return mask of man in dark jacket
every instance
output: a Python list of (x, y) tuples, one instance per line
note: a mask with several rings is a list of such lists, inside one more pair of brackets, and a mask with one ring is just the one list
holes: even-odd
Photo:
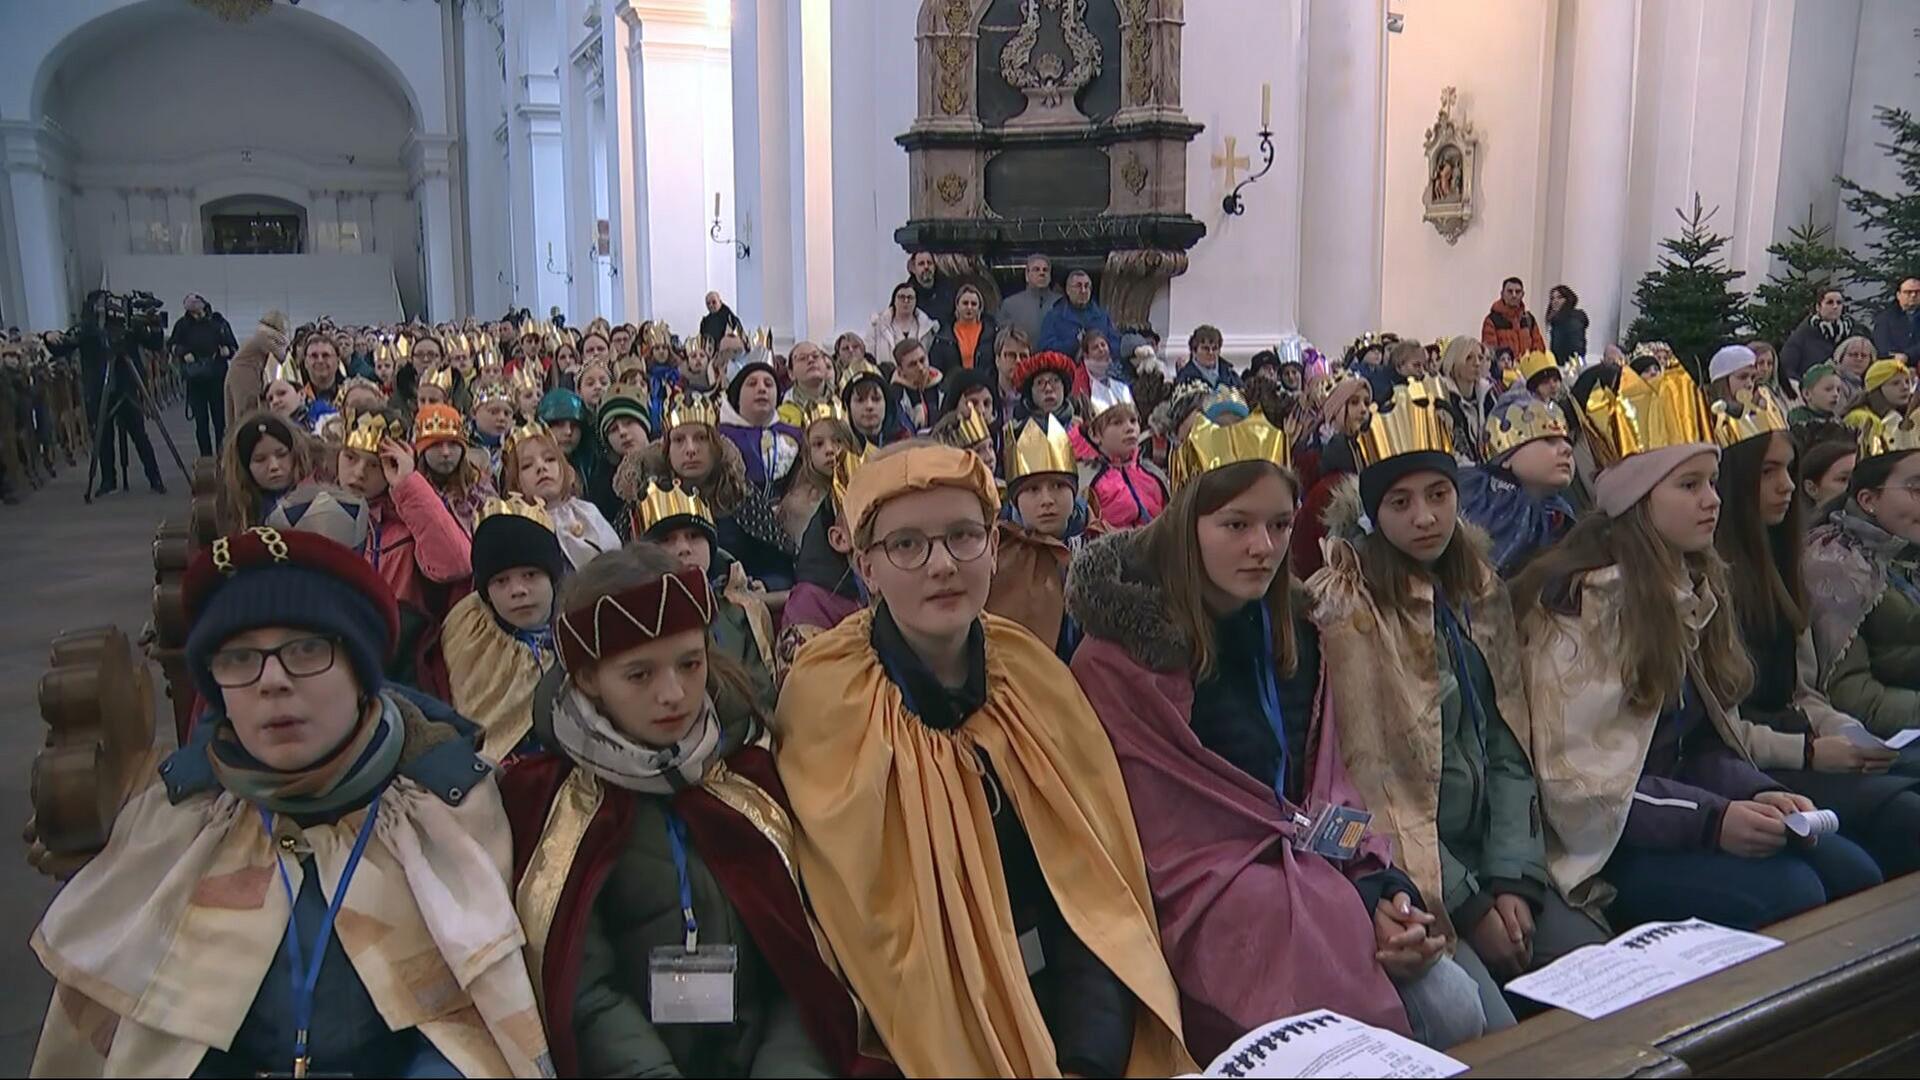
[(1900, 282), (1896, 294), (1896, 303), (1881, 312), (1875, 320), (1872, 336), (1875, 345), (1882, 357), (1901, 353), (1911, 361), (1920, 356), (1920, 277), (1909, 277)]
[(933, 254), (925, 249), (911, 252), (908, 262), (909, 279), (915, 290), (917, 308), (944, 329), (952, 325), (957, 286), (953, 281), (938, 275)]
[(1509, 277), (1503, 281), (1500, 300), (1496, 301), (1483, 321), (1480, 338), (1490, 354), (1503, 346), (1517, 357), (1536, 351), (1547, 351), (1547, 346), (1536, 320), (1525, 308), (1523, 282), (1518, 277)]
[(185, 313), (175, 322), (167, 342), (168, 349), (183, 369), (189, 415), (194, 419), (197, 448), (202, 456), (213, 456), (223, 441), (226, 425), (223, 391), (228, 359), (233, 356), (238, 346), (228, 321), (212, 309), (204, 297), (196, 293), (188, 293), (184, 302)]
[(1087, 330), (1100, 330), (1108, 339), (1112, 355), (1118, 359), (1121, 355), (1119, 333), (1109, 314), (1093, 300), (1091, 275), (1083, 269), (1074, 269), (1067, 274), (1065, 300), (1053, 305), (1044, 317), (1041, 337), (1034, 347), (1041, 351), (1056, 351), (1071, 357), (1077, 355), (1081, 334)]
[(718, 292), (706, 293), (705, 302), (707, 313), (700, 322), (699, 334), (706, 342), (709, 355), (717, 350), (719, 341), (730, 330), (738, 332), (744, 341), (747, 335), (737, 316), (722, 300)]
[(1830, 362), (1839, 343), (1857, 332), (1853, 320), (1844, 313), (1844, 295), (1839, 288), (1829, 288), (1821, 291), (1814, 312), (1790, 333), (1780, 353), (1780, 375), (1797, 383), (1803, 379), (1807, 370), (1816, 365)]
[(1240, 388), (1241, 381), (1230, 365), (1223, 361), (1220, 355), (1223, 345), (1223, 336), (1218, 329), (1210, 325), (1201, 325), (1191, 333), (1189, 343), (1189, 358), (1176, 374), (1175, 385), (1198, 382), (1213, 388)]

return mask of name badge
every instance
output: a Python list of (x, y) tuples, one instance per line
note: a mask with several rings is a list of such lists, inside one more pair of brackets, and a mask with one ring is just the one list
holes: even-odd
[(1038, 931), (1036, 927), (1020, 935), (1018, 941), (1027, 974), (1030, 978), (1045, 969), (1046, 961)]
[(731, 945), (706, 945), (690, 950), (678, 945), (653, 948), (649, 962), (649, 992), (651, 1019), (654, 1024), (705, 1023), (732, 1023), (736, 1019), (735, 980), (738, 961), (736, 947)]
[(1364, 810), (1334, 805), (1324, 805), (1310, 815), (1298, 813), (1294, 815), (1296, 830), (1292, 843), (1296, 850), (1309, 851), (1333, 861), (1348, 861), (1356, 855), (1367, 834), (1371, 813)]

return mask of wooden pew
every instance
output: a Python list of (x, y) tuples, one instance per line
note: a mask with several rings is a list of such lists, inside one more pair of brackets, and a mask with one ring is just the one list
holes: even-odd
[(1783, 948), (1593, 1022), (1557, 1010), (1448, 1053), (1472, 1067), (1471, 1076), (1497, 1077), (1760, 1076), (1913, 1076), (1920, 1072), (1920, 874), (1914, 874), (1778, 924), (1764, 932), (1787, 943)]

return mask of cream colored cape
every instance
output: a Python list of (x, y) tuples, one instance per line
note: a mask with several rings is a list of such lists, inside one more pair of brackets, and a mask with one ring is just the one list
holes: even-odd
[(477, 723), (483, 730), (482, 754), (495, 762), (502, 761), (533, 728), (533, 695), (544, 672), (526, 646), (502, 629), (480, 592), (472, 592), (455, 604), (442, 625), (442, 648), (448, 669), (455, 710)]
[(893, 1060), (910, 1076), (1059, 1076), (1055, 1048), (1031, 988), (1014, 927), (992, 819), (993, 805), (974, 751), (985, 751), (1030, 840), (1067, 925), (1139, 1000), (1127, 1075), (1163, 1077), (1195, 1069), (1183, 1046), (1177, 990), (1162, 953), (1140, 844), (1114, 751), (1083, 693), (1053, 652), (1016, 623), (986, 614), (987, 704), (952, 734), (934, 730), (909, 713), (869, 643), (873, 612), (862, 611), (812, 640), (798, 658), (778, 708), (779, 771), (800, 828), (798, 865), (822, 928)]
[[(275, 847), (255, 809), (229, 793), (198, 795), (174, 807), (157, 777), (121, 812), (108, 845), (57, 895), (31, 942), (57, 984), (31, 1069), (35, 1076), (186, 1076), (210, 1048), (229, 1048), (283, 939), (291, 908), (275, 867)], [(509, 825), (490, 774), (454, 807), (407, 778), (396, 779), (384, 795), (373, 833), (338, 916), (335, 934), (383, 1019), (395, 1031), (417, 1027), (464, 1076), (552, 1076), (551, 1060), (521, 950), (525, 940), (512, 902)], [(321, 890), (330, 901), (366, 810), (303, 831), (321, 876)], [(290, 858), (284, 861), (294, 890), (300, 889), (302, 866)]]

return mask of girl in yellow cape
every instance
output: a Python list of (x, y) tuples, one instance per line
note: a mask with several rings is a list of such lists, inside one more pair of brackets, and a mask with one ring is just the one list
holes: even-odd
[(845, 499), (857, 568), (877, 602), (806, 644), (779, 703), (777, 764), (801, 831), (797, 861), (820, 923), (888, 1054), (906, 1075), (1058, 1076), (1063, 1074), (1165, 1076), (1194, 1068), (1182, 1044), (1176, 988), (1162, 956), (1140, 844), (1115, 755), (1084, 694), (1050, 649), (1015, 623), (982, 613), (994, 568), (995, 483), (984, 465), (968, 451), (917, 441), (882, 450), (855, 471)]

